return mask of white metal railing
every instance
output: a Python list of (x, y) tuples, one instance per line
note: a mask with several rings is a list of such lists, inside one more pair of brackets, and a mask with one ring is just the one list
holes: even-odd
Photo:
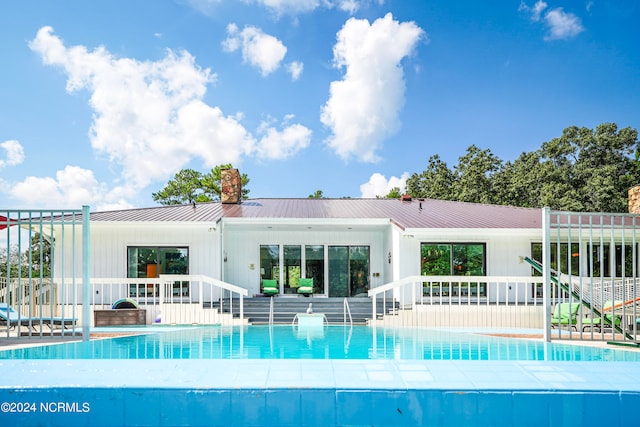
[[(248, 290), (204, 275), (161, 275), (157, 278), (90, 278), (90, 286), (91, 290), (90, 305), (93, 311), (111, 309), (114, 302), (123, 298), (130, 298), (136, 301), (142, 309), (146, 310), (147, 323), (178, 324), (226, 324), (234, 322), (234, 300), (238, 299), (238, 317), (242, 323), (244, 316), (244, 299), (248, 294)], [(82, 287), (79, 279), (66, 278), (56, 282), (56, 288), (68, 288), (63, 301), (59, 297), (63, 312), (74, 301), (79, 300)], [(73, 282), (75, 291), (70, 290)]]
[(347, 322), (347, 318), (348, 316), (350, 326), (351, 325), (353, 325), (353, 322), (349, 304), (347, 298), (344, 298), (343, 307), (344, 312), (343, 315), (343, 323), (346, 324)]
[[(369, 290), (368, 294), (372, 299), (372, 322), (380, 320), (408, 325), (484, 327), (489, 326), (520, 327), (530, 327), (543, 328), (543, 318), (542, 277), (496, 276), (411, 276)], [(382, 313), (378, 313), (378, 298), (382, 298)]]
[(271, 326), (273, 325), (274, 311), (274, 298), (270, 298), (269, 318), (269, 325)]

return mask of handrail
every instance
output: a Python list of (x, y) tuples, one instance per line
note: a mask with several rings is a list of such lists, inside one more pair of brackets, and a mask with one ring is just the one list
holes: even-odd
[(343, 307), (344, 313), (344, 317), (343, 321), (346, 325), (347, 315), (348, 313), (349, 320), (349, 324), (352, 325), (353, 325), (352, 317), (349, 304), (347, 298), (344, 298)]
[[(410, 302), (411, 309), (415, 309), (416, 305), (421, 303), (423, 296), (422, 283), (447, 283), (454, 284), (475, 283), (483, 283), (487, 284), (496, 283), (530, 283), (539, 284), (543, 283), (543, 278), (538, 276), (420, 276), (416, 275), (406, 277), (368, 290), (368, 296), (372, 298), (372, 319), (377, 319), (377, 296), (381, 293), (386, 308), (386, 292), (399, 290), (403, 288), (410, 287), (410, 294), (406, 295), (401, 291), (401, 298)], [(395, 294), (392, 299), (396, 298)]]
[(269, 317), (269, 326), (272, 326), (273, 324), (274, 310), (274, 298), (270, 298), (270, 302)]

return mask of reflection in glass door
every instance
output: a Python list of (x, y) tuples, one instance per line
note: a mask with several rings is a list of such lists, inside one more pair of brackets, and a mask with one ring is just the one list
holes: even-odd
[(324, 259), (324, 245), (307, 245), (305, 248), (305, 277), (313, 279), (313, 294), (325, 294), (324, 283), (324, 268), (325, 264)]
[(329, 297), (348, 297), (366, 293), (369, 289), (369, 246), (329, 246)]
[[(279, 260), (280, 249), (279, 245), (260, 245), (260, 272), (261, 280), (273, 279), (277, 280), (279, 286), (280, 282), (279, 278), (280, 274)], [(261, 285), (260, 292), (262, 292), (262, 283)]]
[(284, 245), (284, 294), (296, 294), (299, 286), (299, 280), (301, 276), (301, 247), (298, 245)]

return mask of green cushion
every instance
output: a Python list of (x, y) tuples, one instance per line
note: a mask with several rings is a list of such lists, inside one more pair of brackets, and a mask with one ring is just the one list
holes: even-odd
[(306, 294), (313, 293), (313, 278), (300, 278), (299, 281), (298, 293)]

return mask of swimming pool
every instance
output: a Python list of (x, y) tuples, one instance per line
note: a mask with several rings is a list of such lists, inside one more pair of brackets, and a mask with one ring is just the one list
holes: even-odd
[(421, 360), (538, 360), (563, 361), (629, 361), (640, 362), (640, 352), (631, 352), (618, 349), (580, 346), (558, 343), (545, 343), (539, 340), (506, 338), (461, 332), (453, 330), (372, 328), (367, 326), (327, 326), (307, 328), (284, 325), (271, 326), (164, 328), (138, 328), (137, 332), (150, 332), (131, 336), (18, 349), (0, 352), (0, 359), (333, 359), (337, 360), (360, 359)]
[(635, 408), (640, 407), (640, 363), (635, 352), (545, 343), (535, 340), (509, 339), (447, 331), (326, 327), (319, 331), (302, 331), (286, 326), (272, 328), (253, 326), (246, 328), (203, 327), (185, 328), (146, 328), (150, 334), (4, 351), (0, 353), (0, 419), (10, 426), (94, 426), (392, 426), (527, 426), (553, 425), (572, 426), (637, 425)]

